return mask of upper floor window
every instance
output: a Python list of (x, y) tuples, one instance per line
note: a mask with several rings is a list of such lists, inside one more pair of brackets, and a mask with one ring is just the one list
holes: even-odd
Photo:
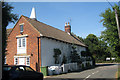
[(23, 32), (23, 25), (24, 24), (20, 25), (20, 32)]
[(26, 45), (26, 41), (25, 37), (21, 38), (18, 38), (18, 47), (25, 47)]
[(22, 41), (22, 46), (25, 47), (25, 38), (23, 38)]

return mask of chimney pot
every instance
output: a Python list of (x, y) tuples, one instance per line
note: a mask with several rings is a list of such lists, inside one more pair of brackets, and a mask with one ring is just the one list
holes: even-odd
[(65, 26), (67, 26), (67, 22), (66, 21)]
[(71, 33), (71, 27), (69, 23), (68, 21), (68, 26), (66, 22), (65, 24), (65, 32), (67, 33)]
[(68, 26), (70, 26), (70, 23), (68, 21)]

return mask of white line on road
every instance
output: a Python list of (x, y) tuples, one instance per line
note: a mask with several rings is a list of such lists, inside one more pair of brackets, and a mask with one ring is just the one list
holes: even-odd
[[(91, 75), (88, 75), (84, 80), (88, 79)], [(91, 74), (94, 74), (100, 72), (98, 71), (95, 72)]]
[(91, 75), (88, 75), (84, 80), (88, 79)]
[(91, 73), (94, 74), (96, 73)]

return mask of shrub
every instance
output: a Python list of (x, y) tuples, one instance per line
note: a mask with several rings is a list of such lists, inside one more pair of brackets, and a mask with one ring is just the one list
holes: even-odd
[(82, 64), (82, 69), (84, 69), (84, 64)]

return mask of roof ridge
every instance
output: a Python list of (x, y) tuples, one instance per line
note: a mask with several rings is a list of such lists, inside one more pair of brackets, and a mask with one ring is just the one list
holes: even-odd
[[(48, 25), (43, 22), (37, 21), (39, 20), (34, 20), (30, 18), (23, 15), (21, 16), (25, 17), (34, 21), (36, 21), (43, 24), (53, 28), (63, 32), (67, 34), (66, 32), (57, 28), (53, 27), (50, 25)], [(68, 33), (68, 35), (69, 35), (69, 34)]]
[[(36, 30), (39, 31), (42, 35), (47, 37), (55, 38), (55, 39), (61, 40), (69, 43), (75, 43), (75, 44), (78, 44), (82, 46), (87, 46), (83, 43), (74, 37), (73, 37), (73, 35), (70, 35), (64, 31), (63, 31), (59, 29), (58, 28), (52, 27), (52, 26), (48, 25), (43, 22), (41, 22), (37, 20), (34, 20), (30, 18), (22, 15)], [(59, 34), (61, 34), (59, 35)], [(55, 31), (55, 32), (54, 32)], [(75, 40), (75, 41), (74, 41)], [(73, 42), (74, 41), (74, 42)]]

